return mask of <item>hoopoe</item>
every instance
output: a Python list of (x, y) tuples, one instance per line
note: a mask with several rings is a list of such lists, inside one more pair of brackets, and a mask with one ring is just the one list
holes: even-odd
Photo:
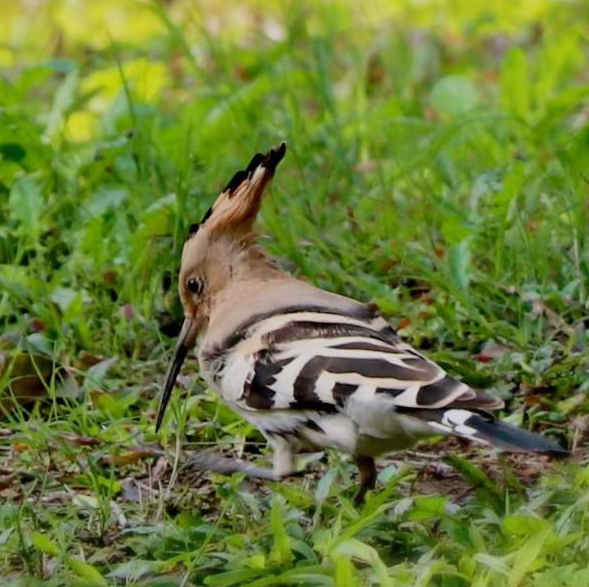
[(360, 486), (355, 498), (358, 503), (376, 483), (375, 457), (387, 452), (405, 449), (429, 435), (451, 434), (508, 450), (564, 455), (568, 452), (550, 440), (495, 419), (487, 411), (502, 408), (503, 402), (489, 393), (473, 389), (453, 377), (402, 340), (375, 307), (317, 288), (286, 273), (257, 246), (253, 223), (261, 207), (262, 196), (287, 148), (284, 142), (266, 154), (256, 154), (245, 170), (236, 173), (199, 224), (192, 225), (183, 249), (178, 288), (186, 318), (167, 374), (156, 423), (156, 432), (160, 427), (173, 387), (184, 360), (202, 332), (198, 356), (201, 375), (235, 411), (259, 428), (273, 449), (273, 471), (249, 465), (243, 470), (249, 474), (278, 479), (295, 473), (295, 454), (302, 448), (340, 450), (353, 456), (360, 471)]

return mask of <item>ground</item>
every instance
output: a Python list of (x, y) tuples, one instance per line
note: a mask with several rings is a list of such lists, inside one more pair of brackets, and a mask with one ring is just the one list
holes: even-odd
[[(588, 351), (589, 201), (588, 7), (584, 2), (448, 0), (350, 2), (206, 1), (50, 0), (9, 3), (0, 24), (0, 284), (0, 579), (6, 586), (262, 586), (583, 587), (589, 583)], [(308, 473), (281, 483), (261, 482), (186, 468), (189, 457), (206, 450), (264, 464), (270, 456), (259, 433), (225, 407), (199, 377), (194, 359), (183, 370), (162, 433), (154, 434), (156, 402), (182, 317), (175, 285), (181, 247), (190, 224), (199, 221), (220, 189), (255, 154), (285, 140), (290, 146), (265, 203), (259, 226), (262, 246), (288, 270), (317, 285), (377, 305), (405, 339), (469, 384), (501, 396), (507, 404), (500, 417), (558, 441), (573, 452), (565, 461), (506, 454), (438, 438), (381, 460), (378, 486), (362, 507), (352, 506), (356, 469), (344, 456), (332, 453), (307, 457)]]

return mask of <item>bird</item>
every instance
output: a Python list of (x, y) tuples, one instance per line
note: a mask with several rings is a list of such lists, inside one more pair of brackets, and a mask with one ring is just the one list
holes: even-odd
[(177, 285), (185, 317), (165, 379), (155, 426), (158, 433), (177, 377), (188, 353), (197, 345), (200, 375), (234, 411), (258, 428), (273, 451), (271, 469), (248, 464), (240, 469), (250, 475), (280, 480), (297, 473), (294, 460), (299, 451), (334, 449), (352, 456), (359, 470), (359, 485), (354, 500), (358, 505), (375, 486), (377, 474), (375, 458), (386, 453), (408, 449), (419, 441), (435, 435), (453, 435), (506, 450), (563, 456), (569, 453), (554, 441), (499, 420), (490, 413), (505, 406), (502, 400), (488, 392), (474, 389), (448, 373), (402, 339), (373, 304), (367, 304), (321, 289), (286, 272), (259, 246), (255, 224), (267, 188), (287, 150), (284, 142), (264, 153), (256, 153), (245, 169), (237, 171), (199, 223), (191, 224), (183, 249)]

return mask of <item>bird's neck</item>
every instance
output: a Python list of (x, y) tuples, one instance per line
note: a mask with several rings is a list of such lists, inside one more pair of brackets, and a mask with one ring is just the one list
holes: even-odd
[(255, 281), (267, 281), (273, 279), (284, 277), (284, 273), (277, 265), (274, 261), (270, 259), (264, 251), (257, 244), (252, 244), (244, 247), (232, 258), (231, 267), (231, 275), (230, 279), (232, 283)]

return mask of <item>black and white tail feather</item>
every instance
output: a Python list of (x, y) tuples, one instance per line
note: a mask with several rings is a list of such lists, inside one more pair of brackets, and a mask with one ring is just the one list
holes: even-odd
[(497, 419), (486, 413), (482, 412), (478, 413), (463, 409), (455, 408), (441, 410), (420, 410), (418, 417), (425, 420), (434, 429), (446, 434), (452, 434), (466, 439), (491, 445), (508, 452), (532, 452), (557, 456), (566, 456), (568, 452), (557, 444), (537, 434), (532, 433)]

